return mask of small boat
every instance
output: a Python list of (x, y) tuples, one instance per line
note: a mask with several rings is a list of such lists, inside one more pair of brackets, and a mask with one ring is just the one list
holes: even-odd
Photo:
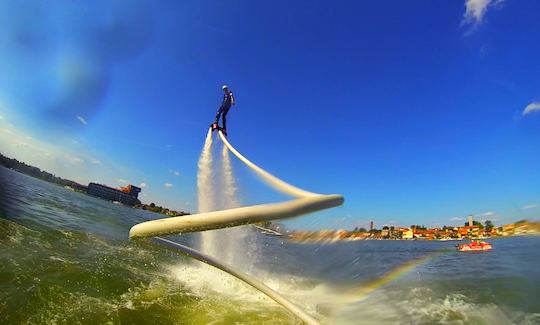
[(485, 251), (490, 250), (494, 247), (491, 244), (486, 242), (477, 240), (474, 240), (470, 242), (472, 243), (467, 244), (463, 244), (457, 245), (457, 249), (462, 252), (475, 251)]
[(274, 236), (283, 236), (283, 234), (271, 229), (266, 228), (256, 225), (254, 225), (254, 227), (260, 230), (262, 234)]

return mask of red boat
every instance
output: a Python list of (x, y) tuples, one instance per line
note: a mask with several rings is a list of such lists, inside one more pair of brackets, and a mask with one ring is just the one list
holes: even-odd
[(490, 250), (494, 247), (491, 244), (486, 242), (475, 240), (468, 244), (461, 244), (457, 246), (458, 250), (463, 252), (472, 251), (485, 251)]

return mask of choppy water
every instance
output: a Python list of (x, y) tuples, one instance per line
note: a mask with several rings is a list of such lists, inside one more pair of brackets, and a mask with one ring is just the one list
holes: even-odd
[[(139, 222), (162, 216), (118, 205), (68, 190), (0, 167), (0, 323), (87, 324), (117, 323), (130, 324), (229, 324), (297, 324), (298, 320), (253, 289), (224, 274), (204, 271), (199, 263), (147, 241), (128, 241), (128, 228)], [(540, 237), (524, 237), (493, 239), (494, 251), (475, 254), (460, 253), (454, 250), (452, 242), (364, 241), (309, 245), (289, 243), (279, 238), (260, 235), (253, 230), (258, 249), (251, 273), (325, 323), (334, 324), (430, 324), (437, 323), (460, 324), (540, 324)], [(183, 243), (195, 243), (195, 237), (185, 235), (171, 237)]]

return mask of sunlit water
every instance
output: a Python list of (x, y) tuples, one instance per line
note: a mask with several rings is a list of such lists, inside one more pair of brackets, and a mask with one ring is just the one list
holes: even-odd
[[(251, 288), (224, 274), (217, 273), (219, 278), (207, 281), (198, 263), (146, 240), (132, 241), (128, 239), (129, 228), (139, 222), (163, 216), (115, 204), (68, 190), (0, 167), (0, 323), (116, 324), (205, 324), (209, 323), (274, 324), (297, 324), (298, 320), (280, 307)], [(327, 244), (293, 244), (280, 238), (261, 235), (253, 230), (252, 236), (257, 246), (257, 255), (252, 257), (254, 275), (326, 324), (379, 324), (383, 323), (420, 324), (446, 323), (451, 324), (539, 324), (540, 318), (540, 237), (522, 237), (493, 239), (494, 251), (481, 253), (459, 253), (453, 249), (454, 242), (390, 241), (362, 241)], [(195, 236), (183, 235), (170, 238), (190, 245), (196, 243)]]

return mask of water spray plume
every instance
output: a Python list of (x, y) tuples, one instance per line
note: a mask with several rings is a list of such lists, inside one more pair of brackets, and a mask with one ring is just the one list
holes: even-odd
[(213, 193), (213, 188), (212, 183), (213, 179), (212, 166), (212, 134), (212, 130), (209, 128), (206, 138), (198, 163), (197, 185), (198, 191), (198, 212), (208, 212), (214, 210), (213, 203), (215, 200)]
[(237, 198), (237, 194), (238, 190), (234, 176), (231, 162), (229, 154), (229, 151), (226, 146), (223, 146), (222, 153), (223, 177), (223, 181), (225, 201), (225, 208), (232, 208), (239, 207), (240, 205)]
[[(213, 163), (212, 148), (213, 141), (212, 136), (212, 129), (209, 129), (207, 133), (205, 141), (198, 163), (197, 183), (198, 195), (198, 212), (209, 212), (216, 209), (216, 198), (214, 194), (214, 175), (212, 167)], [(203, 252), (215, 256), (219, 253), (215, 243), (215, 234), (208, 232), (204, 232), (200, 235), (199, 242), (199, 247)]]
[[(229, 228), (226, 230), (221, 230), (215, 231), (224, 237), (216, 245), (224, 247), (226, 252), (223, 255), (228, 263), (239, 266), (247, 270), (253, 270), (255, 266), (257, 249), (256, 242), (253, 237), (253, 230), (248, 226)], [(222, 162), (222, 172), (221, 170), (223, 193), (223, 200), (222, 208), (236, 208), (240, 206), (240, 202), (238, 198), (238, 190), (228, 149), (225, 145), (223, 145), (221, 158)], [(228, 232), (223, 234), (223, 231)]]

